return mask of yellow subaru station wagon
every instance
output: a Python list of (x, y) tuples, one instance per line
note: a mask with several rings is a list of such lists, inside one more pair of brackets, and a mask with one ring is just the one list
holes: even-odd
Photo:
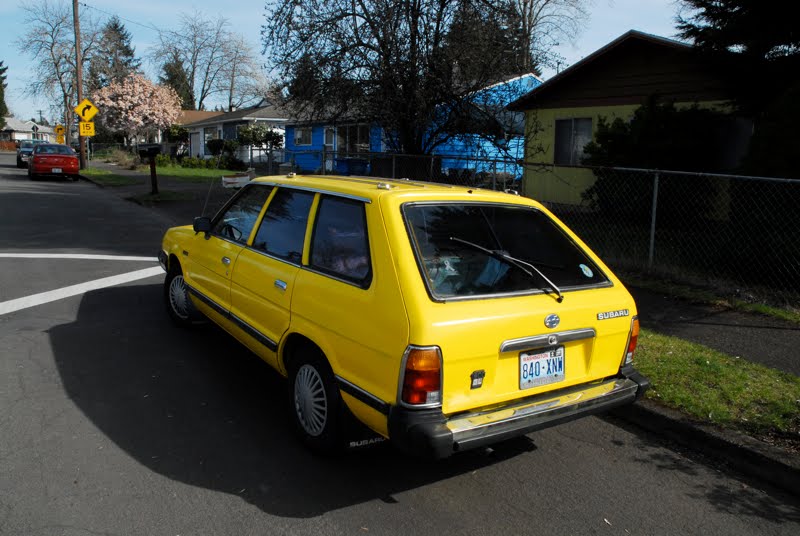
[(613, 273), (575, 234), (536, 201), (506, 193), (413, 181), (349, 177), (291, 176), (257, 178), (236, 193), (214, 218), (197, 217), (192, 225), (167, 230), (159, 257), (166, 272), (164, 295), (169, 315), (182, 326), (206, 316), (289, 379), (293, 423), (306, 444), (317, 451), (334, 451), (346, 444), (347, 420), (353, 417), (403, 450), (436, 459), (636, 401), (650, 384), (631, 364), (639, 330), (634, 300)]

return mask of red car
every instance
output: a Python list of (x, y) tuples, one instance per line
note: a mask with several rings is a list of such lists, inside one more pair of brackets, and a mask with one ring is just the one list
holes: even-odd
[(35, 147), (28, 163), (28, 174), (30, 179), (35, 180), (43, 175), (51, 175), (68, 177), (74, 180), (78, 180), (79, 176), (79, 160), (77, 155), (73, 149), (68, 146), (59, 144), (40, 144)]

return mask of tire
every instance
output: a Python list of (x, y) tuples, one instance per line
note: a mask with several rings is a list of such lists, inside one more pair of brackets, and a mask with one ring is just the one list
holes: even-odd
[(163, 290), (164, 299), (168, 314), (174, 323), (181, 327), (189, 327), (199, 322), (200, 315), (194, 306), (189, 296), (188, 289), (185, 284), (180, 265), (170, 269), (165, 278)]
[(295, 429), (304, 443), (312, 450), (318, 453), (327, 455), (340, 453), (344, 448), (342, 437), (343, 403), (330, 366), (318, 350), (306, 347), (300, 349), (289, 376), (290, 388), (290, 405), (292, 421)]

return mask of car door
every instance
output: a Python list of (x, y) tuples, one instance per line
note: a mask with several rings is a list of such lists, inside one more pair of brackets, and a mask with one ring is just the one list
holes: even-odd
[(211, 231), (207, 233), (197, 233), (185, 254), (189, 260), (184, 267), (186, 281), (193, 292), (202, 301), (220, 314), (226, 314), (230, 308), (230, 275), (245, 244), (250, 236), (272, 188), (267, 185), (254, 185), (246, 187), (233, 197), (213, 220)]
[(241, 251), (233, 272), (231, 286), (231, 312), (234, 320), (268, 352), (257, 351), (269, 363), (276, 364), (275, 355), (280, 338), (289, 326), (291, 301), (296, 277), (301, 265), (310, 211), (315, 197), (314, 193), (290, 188), (280, 187), (271, 198), (249, 248)]

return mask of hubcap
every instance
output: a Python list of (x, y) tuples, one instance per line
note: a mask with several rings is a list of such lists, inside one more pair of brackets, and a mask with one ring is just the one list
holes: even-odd
[(188, 319), (188, 300), (185, 282), (181, 274), (172, 279), (169, 289), (169, 299), (171, 308), (176, 315), (183, 319)]
[(297, 374), (294, 384), (294, 399), (296, 414), (299, 421), (305, 432), (314, 437), (318, 436), (323, 432), (327, 419), (328, 408), (326, 394), (321, 376), (313, 366), (305, 364), (301, 367)]

